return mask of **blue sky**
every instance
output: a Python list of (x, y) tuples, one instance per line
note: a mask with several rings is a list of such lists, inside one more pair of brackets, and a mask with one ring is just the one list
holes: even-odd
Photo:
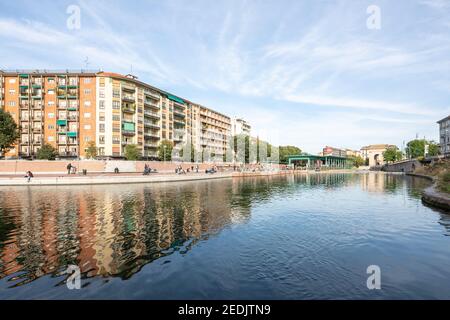
[[(37, 69), (85, 69), (85, 58), (89, 57), (89, 68), (122, 73), (133, 72), (141, 80), (227, 114), (243, 117), (250, 121), (255, 133), (274, 143), (297, 145), (306, 151), (316, 153), (325, 145), (358, 149), (365, 144), (389, 143), (399, 145), (417, 136), (438, 140), (438, 129), (436, 121), (450, 114), (450, 0), (333, 1), (329, 0), (292, 1), (244, 0), (89, 1), (15, 1), (0, 2), (0, 69), (32, 68)], [(81, 29), (69, 30), (66, 25), (68, 5), (79, 5), (81, 12)], [(366, 11), (369, 5), (377, 5), (381, 11), (381, 30), (371, 30), (365, 25), (369, 15)]]

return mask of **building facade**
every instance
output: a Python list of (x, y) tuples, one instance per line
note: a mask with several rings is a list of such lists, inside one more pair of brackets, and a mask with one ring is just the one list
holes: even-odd
[(18, 144), (5, 156), (16, 157), (35, 157), (37, 150), (46, 142), (55, 147), (61, 157), (85, 157), (87, 147), (93, 142), (97, 148), (99, 157), (123, 157), (127, 145), (137, 145), (143, 158), (156, 158), (158, 154), (158, 146), (162, 140), (172, 141), (175, 151), (180, 151), (187, 142), (191, 142), (196, 152), (207, 150), (211, 155), (224, 156), (232, 131), (231, 118), (213, 110), (174, 95), (140, 81), (135, 76), (106, 72), (58, 71), (30, 71), (4, 72), (0, 71), (0, 102), (3, 109), (11, 114), (20, 127), (21, 135)]
[(324, 156), (328, 156), (341, 157), (343, 158), (347, 157), (347, 153), (346, 150), (341, 149), (328, 146), (326, 146), (323, 150), (322, 155)]
[(391, 148), (397, 148), (396, 146), (387, 144), (378, 144), (374, 145), (371, 145), (361, 148), (361, 157), (367, 162), (370, 167), (380, 166), (385, 164), (383, 153), (388, 149)]
[(446, 156), (450, 156), (450, 116), (447, 117), (437, 122), (439, 125), (440, 147), (441, 153), (442, 154)]
[(251, 127), (249, 123), (243, 119), (241, 118), (233, 118), (231, 123), (232, 133), (233, 136), (243, 134), (247, 135), (251, 135)]

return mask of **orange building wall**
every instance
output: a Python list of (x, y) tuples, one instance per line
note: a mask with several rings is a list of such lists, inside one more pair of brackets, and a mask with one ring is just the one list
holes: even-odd
[[(6, 76), (5, 79), (4, 87), (5, 107), (5, 111), (9, 112), (14, 119), (17, 124), (19, 123), (19, 81), (18, 76)], [(17, 156), (19, 149), (18, 145), (16, 145), (15, 148), (10, 150), (6, 155), (9, 156)], [(15, 79), (15, 83), (10, 84), (10, 79)], [(14, 102), (16, 106), (10, 106), (10, 102)], [(15, 93), (10, 93), (11, 88), (15, 90)]]
[[(79, 153), (81, 157), (85, 157), (86, 153), (85, 150), (88, 146), (90, 141), (93, 141), (95, 144), (96, 138), (96, 77), (79, 77), (80, 102), (79, 111), (80, 126), (79, 145)], [(90, 112), (90, 117), (86, 119), (85, 114)], [(86, 106), (85, 103), (86, 101), (90, 101), (90, 106)], [(85, 79), (90, 79), (90, 83), (85, 83)], [(85, 128), (86, 125), (90, 126), (90, 130)], [(90, 90), (90, 93), (85, 93), (85, 90)]]

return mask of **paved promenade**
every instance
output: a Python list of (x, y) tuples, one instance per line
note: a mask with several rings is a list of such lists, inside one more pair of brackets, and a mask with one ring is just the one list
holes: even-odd
[(179, 174), (171, 173), (153, 173), (149, 175), (142, 175), (142, 173), (124, 173), (120, 174), (108, 173), (93, 173), (85, 176), (77, 174), (78, 175), (50, 174), (35, 174), (29, 183), (24, 176), (12, 175), (0, 175), (0, 186), (32, 186), (55, 185), (78, 185), (101, 184), (121, 184), (144, 183), (169, 182), (184, 181), (190, 181), (211, 179), (232, 178), (232, 172), (219, 172), (214, 174), (196, 173)]

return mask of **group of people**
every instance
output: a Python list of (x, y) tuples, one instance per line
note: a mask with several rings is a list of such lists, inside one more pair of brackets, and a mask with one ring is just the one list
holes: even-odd
[(213, 174), (217, 172), (218, 172), (218, 170), (217, 166), (213, 166), (209, 169), (206, 169), (205, 172), (206, 174), (210, 173), (208, 174)]
[(153, 172), (157, 172), (156, 169), (151, 169), (149, 165), (147, 164), (144, 165), (144, 170), (143, 175), (148, 175)]
[(185, 174), (190, 172), (194, 172), (198, 173), (199, 171), (199, 167), (198, 165), (189, 167), (185, 169), (180, 165), (178, 165), (175, 169), (175, 173), (178, 174)]

